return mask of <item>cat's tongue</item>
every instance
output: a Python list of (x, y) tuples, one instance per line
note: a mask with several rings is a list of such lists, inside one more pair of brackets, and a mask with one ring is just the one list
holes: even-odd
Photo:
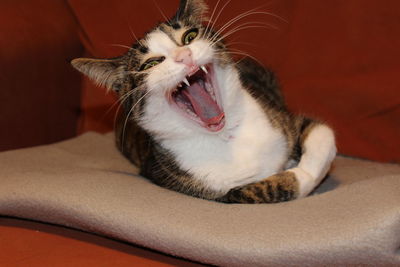
[(205, 89), (205, 88), (201, 86), (199, 82), (195, 82), (186, 88), (183, 92), (185, 96), (189, 99), (197, 116), (205, 123), (209, 126), (219, 124), (224, 117), (224, 114), (219, 107), (216, 102)]

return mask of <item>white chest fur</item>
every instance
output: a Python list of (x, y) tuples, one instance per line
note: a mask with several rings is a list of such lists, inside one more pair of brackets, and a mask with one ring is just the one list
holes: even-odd
[(181, 168), (188, 171), (197, 179), (201, 180), (207, 185), (214, 190), (225, 192), (234, 187), (254, 182), (267, 177), (281, 170), (284, 166), (287, 160), (287, 150), (286, 141), (283, 135), (277, 129), (273, 128), (262, 109), (248, 93), (243, 91), (241, 110), (240, 117), (230, 116), (227, 114), (227, 126), (223, 132), (218, 135), (206, 133), (200, 133), (188, 138), (162, 141), (162, 145), (171, 151), (176, 157), (176, 159)]

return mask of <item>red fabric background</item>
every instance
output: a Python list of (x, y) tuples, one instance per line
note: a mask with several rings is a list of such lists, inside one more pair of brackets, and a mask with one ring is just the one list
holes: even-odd
[[(262, 10), (269, 11), (284, 18), (287, 23), (272, 16), (262, 15), (254, 15), (240, 22), (259, 21), (275, 24), (279, 30), (250, 29), (236, 33), (229, 38), (233, 42), (244, 42), (248, 44), (233, 43), (232, 47), (245, 51), (274, 70), (280, 78), (287, 101), (292, 110), (325, 120), (332, 125), (337, 134), (339, 153), (382, 161), (400, 161), (400, 83), (398, 78), (400, 71), (400, 0), (339, 0), (331, 1), (309, 0), (277, 0), (273, 1), (255, 0), (250, 1), (232, 0), (224, 10), (216, 24), (221, 26), (231, 18), (247, 10), (264, 5)], [(150, 1), (128, 0), (113, 1), (109, 0), (68, 0), (82, 27), (81, 36), (85, 43), (88, 52), (95, 57), (112, 57), (127, 51), (112, 44), (131, 45), (133, 41), (131, 31), (140, 36), (164, 17), (155, 4), (156, 2), (167, 18), (173, 14), (178, 4), (178, 0), (163, 1), (159, 0)], [(95, 130), (106, 131), (112, 128), (113, 112), (105, 113), (114, 100), (111, 95), (106, 96), (104, 89), (96, 88), (85, 80), (82, 104), (84, 110), (79, 131)], [(211, 11), (217, 1), (209, 1)]]
[(70, 67), (69, 60), (81, 56), (84, 50), (77, 33), (79, 27), (67, 3), (60, 0), (14, 0), (0, 1), (0, 144), (0, 151), (5, 150), (50, 143), (74, 137), (77, 130), (77, 121), (80, 109), (80, 75)]

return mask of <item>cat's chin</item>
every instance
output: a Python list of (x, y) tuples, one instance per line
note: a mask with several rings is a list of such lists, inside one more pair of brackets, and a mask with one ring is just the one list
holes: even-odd
[(219, 132), (225, 127), (225, 114), (221, 105), (221, 96), (216, 77), (213, 64), (211, 63), (203, 66), (192, 68), (186, 78), (174, 88), (167, 93), (167, 98), (171, 107), (185, 119), (188, 119), (210, 132)]

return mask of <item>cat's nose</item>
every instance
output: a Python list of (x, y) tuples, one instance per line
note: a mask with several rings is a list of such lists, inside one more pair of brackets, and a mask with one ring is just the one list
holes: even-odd
[(176, 50), (174, 54), (174, 58), (175, 62), (176, 62), (184, 64), (188, 66), (192, 66), (193, 64), (192, 52), (189, 48), (185, 47), (184, 48), (180, 48)]

